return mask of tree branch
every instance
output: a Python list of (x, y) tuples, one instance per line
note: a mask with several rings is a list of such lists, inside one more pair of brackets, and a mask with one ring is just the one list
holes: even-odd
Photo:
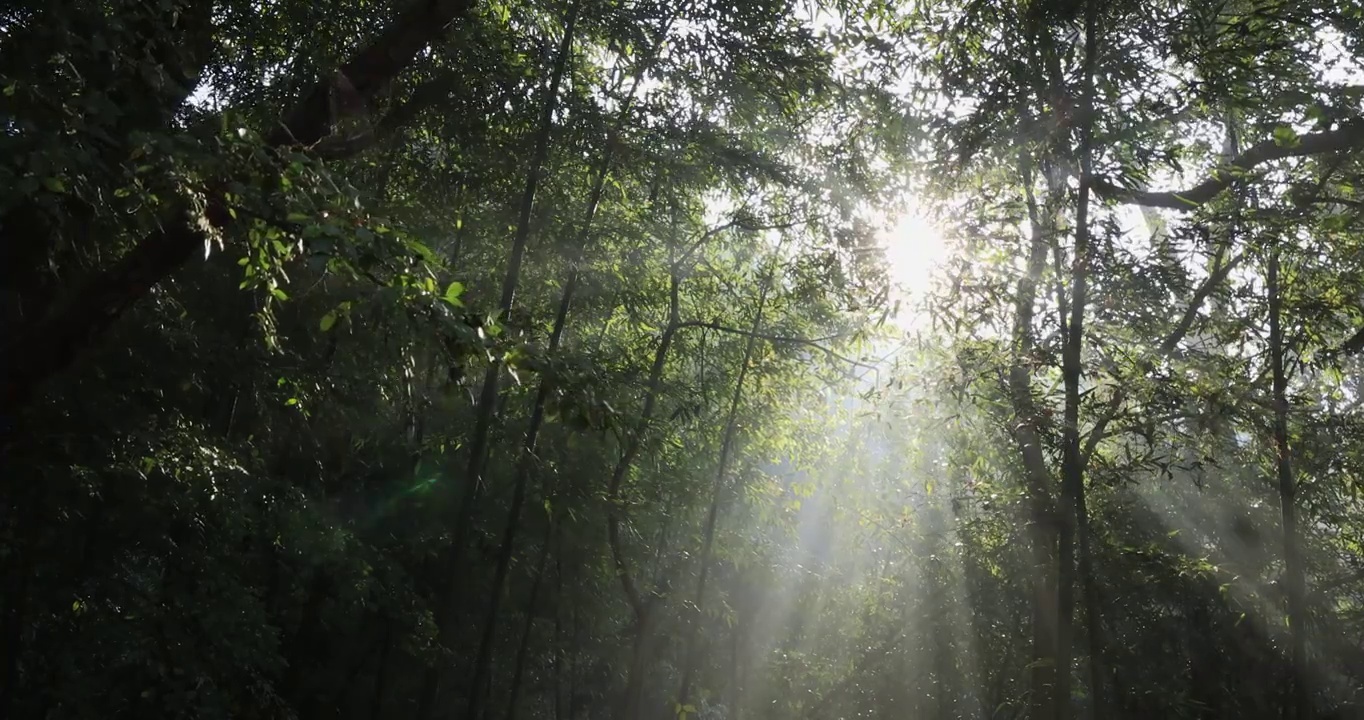
[[(95, 275), (66, 301), (6, 339), (0, 350), (0, 421), (7, 423), (32, 397), (37, 386), (70, 365), (83, 350), (106, 332), (124, 313), (172, 273), (205, 248), (233, 223), (220, 198), (210, 196), (202, 214), (194, 212), (185, 201), (158, 230), (143, 237), (136, 246), (108, 269)], [(339, 69), (338, 77), (344, 77), (357, 98), (368, 103), (470, 7), (472, 0), (417, 0), (389, 27)], [(323, 78), (313, 85), (266, 141), (272, 149), (297, 144), (311, 147), (330, 134), (333, 122), (331, 103), (336, 78)]]
[(740, 229), (752, 232), (789, 229), (816, 220), (808, 217), (802, 219), (774, 222), (767, 224), (754, 224), (750, 218), (736, 218), (705, 231), (685, 250), (681, 254), (673, 264), (678, 267), (690, 260), (709, 240), (731, 229)]
[(1336, 358), (1349, 357), (1357, 354), (1364, 350), (1364, 328), (1360, 328), (1338, 348), (1331, 352), (1331, 356)]
[(1194, 210), (1237, 182), (1249, 171), (1265, 163), (1286, 158), (1310, 156), (1357, 149), (1364, 145), (1364, 120), (1355, 119), (1344, 123), (1337, 129), (1299, 136), (1293, 145), (1285, 145), (1273, 140), (1268, 140), (1251, 147), (1235, 158), (1224, 168), (1214, 170), (1210, 177), (1197, 185), (1182, 191), (1148, 191), (1119, 187), (1106, 180), (1095, 179), (1094, 190), (1107, 199), (1123, 203), (1185, 211)]
[[(1158, 347), (1157, 353), (1160, 358), (1171, 356), (1192, 328), (1203, 305), (1216, 289), (1244, 259), (1244, 253), (1238, 253), (1212, 272), (1193, 295), (1180, 320)], [(1106, 437), (1107, 427), (1116, 417), (1127, 394), (1127, 384), (1120, 384), (1086, 439), (1081, 459), (1081, 467), (1087, 467), (1101, 441)], [(1151, 367), (1149, 360), (1142, 366)]]
[(380, 120), (365, 132), (349, 137), (327, 137), (312, 148), (314, 154), (326, 159), (341, 159), (354, 156), (390, 139), (396, 134), (415, 121), (423, 111), (449, 98), (460, 85), (461, 76), (453, 72), (446, 72), (417, 86), (407, 100), (390, 109)]
[(796, 337), (772, 335), (722, 325), (715, 321), (686, 321), (679, 324), (678, 328), (691, 327), (709, 329), (767, 341), (776, 344), (790, 344), (806, 346), (822, 352), (828, 356), (853, 366), (873, 370), (874, 366), (846, 357), (820, 344), (820, 340), (834, 339), (827, 337), (819, 340)]

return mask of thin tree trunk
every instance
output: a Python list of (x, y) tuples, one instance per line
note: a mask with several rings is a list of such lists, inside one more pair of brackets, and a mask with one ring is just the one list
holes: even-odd
[[(24, 652), (22, 632), (25, 618), (25, 603), (30, 572), (29, 551), (21, 546), (20, 550), (7, 559), (14, 567), (14, 572), (4, 572), (13, 582), (6, 585), (14, 590), (6, 594), (3, 613), (0, 617), (0, 647), (4, 652), (4, 665), (3, 674), (0, 678), (0, 717), (12, 717), (20, 687), (20, 663)], [(22, 537), (23, 523), (19, 521), (14, 524), (15, 536)]]
[(730, 658), (731, 672), (729, 682), (729, 691), (726, 706), (728, 720), (741, 720), (744, 686), (745, 681), (744, 636), (745, 630), (742, 617), (731, 631)]
[(1056, 574), (1057, 514), (1053, 506), (1051, 479), (1041, 442), (1039, 415), (1032, 393), (1030, 366), (1035, 345), (1033, 326), (1038, 283), (1046, 265), (1049, 248), (1040, 213), (1033, 197), (1033, 174), (1030, 162), (1024, 160), (1021, 175), (1028, 201), (1031, 228), (1029, 257), (1024, 275), (1019, 279), (1015, 299), (1015, 316), (1008, 386), (1014, 417), (1010, 423), (1013, 436), (1023, 460), (1028, 487), (1028, 534), (1033, 563), (1032, 612), (1032, 636), (1033, 658), (1030, 667), (1030, 695), (1031, 717), (1041, 720), (1054, 717), (1056, 712), (1057, 645), (1056, 640), (1057, 621)]
[(653, 651), (654, 640), (652, 636), (657, 595), (651, 594), (646, 599), (630, 570), (621, 535), (623, 488), (625, 478), (644, 445), (662, 387), (663, 374), (672, 345), (678, 331), (684, 327), (701, 327), (699, 323), (682, 323), (680, 315), (681, 264), (692, 257), (708, 239), (714, 236), (718, 230), (706, 232), (681, 255), (673, 258), (670, 269), (668, 321), (657, 346), (651, 367), (643, 404), (636, 424), (628, 434), (624, 450), (613, 468), (606, 495), (608, 542), (616, 575), (628, 603), (633, 611), (635, 628), (631, 662), (625, 690), (613, 714), (614, 720), (638, 720), (643, 688), (643, 675)]
[(691, 687), (697, 661), (698, 627), (704, 615), (705, 597), (716, 526), (738, 424), (738, 417), (743, 397), (743, 388), (762, 325), (767, 296), (775, 275), (774, 269), (768, 275), (760, 291), (751, 334), (747, 337), (730, 405), (704, 528), (696, 591), (693, 601), (696, 617), (688, 633), (677, 703), (683, 708), (679, 716), (684, 712), (690, 700)]
[(563, 685), (563, 668), (565, 651), (563, 642), (562, 609), (564, 595), (563, 586), (562, 552), (555, 552), (555, 579), (556, 583), (555, 592), (554, 637), (552, 680), (553, 690), (553, 714), (554, 720), (564, 720)]
[(675, 266), (670, 277), (668, 323), (660, 338), (652, 364), (645, 399), (636, 425), (631, 433), (625, 449), (613, 470), (607, 492), (608, 540), (617, 577), (634, 615), (635, 630), (625, 690), (616, 707), (613, 717), (617, 720), (637, 720), (642, 693), (643, 673), (649, 653), (648, 638), (651, 633), (653, 602), (642, 595), (628, 566), (620, 533), (620, 506), (623, 502), (622, 491), (624, 479), (641, 448), (654, 412), (662, 384), (663, 372), (673, 340), (680, 325), (680, 274)]
[(579, 707), (578, 699), (579, 695), (578, 682), (581, 675), (579, 664), (579, 653), (577, 649), (582, 638), (581, 625), (581, 615), (579, 607), (579, 596), (576, 592), (573, 596), (571, 622), (572, 628), (571, 632), (572, 642), (569, 646), (572, 650), (571, 660), (569, 668), (568, 709), (568, 720), (576, 720)]
[[(489, 364), (484, 376), (473, 436), (471, 440), (464, 483), (452, 529), (452, 541), (443, 570), (442, 591), (436, 601), (437, 633), (442, 644), (451, 640), (445, 635), (451, 630), (453, 609), (452, 602), (461, 564), (461, 557), (482, 483), (488, 452), (489, 437), (500, 388), (502, 364), (496, 360)], [(536, 140), (520, 203), (518, 220), (502, 288), (499, 310), (504, 320), (513, 308), (521, 269), (529, 239), (532, 213), (538, 186), (549, 151), (560, 87), (569, 62), (581, 2), (574, 0), (568, 11), (551, 78), (545, 93)], [(436, 664), (426, 670), (418, 703), (417, 720), (430, 717), (439, 687), (440, 666)], [(470, 688), (470, 697), (477, 697), (480, 692), (477, 682)]]
[[(515, 720), (526, 661), (533, 631), (536, 607), (547, 561), (550, 555), (556, 526), (555, 520), (552, 516), (547, 523), (527, 604), (526, 616), (516, 657), (513, 677), (511, 682), (509, 702), (506, 716), (507, 720)], [(557, 698), (555, 705), (557, 711)]]
[[(474, 668), (474, 687), (478, 687), (483, 679), (488, 678), (492, 650), (502, 598), (511, 564), (529, 477), (536, 460), (535, 452), (551, 387), (551, 378), (547, 375), (541, 378), (535, 399), (528, 429), (525, 436), (514, 482), (513, 494), (498, 555), (496, 571)], [(553, 357), (559, 348), (568, 313), (578, 282), (578, 274), (575, 269), (564, 286), (547, 350), (547, 356)], [(466, 718), (478, 718), (484, 700), (480, 692), (472, 692), (469, 698), (466, 710)], [(539, 568), (533, 581), (537, 590), (540, 580)]]
[(287, 663), (287, 668), (279, 684), (279, 695), (287, 699), (293, 707), (299, 718), (317, 718), (320, 712), (314, 688), (310, 688), (304, 670), (315, 667), (318, 660), (328, 656), (327, 641), (321, 610), (334, 591), (335, 583), (325, 569), (318, 568), (308, 587), (305, 601), (301, 609), (299, 626), (285, 645), (284, 657)]
[(1288, 420), (1289, 408), (1284, 340), (1282, 325), (1282, 289), (1280, 285), (1280, 251), (1277, 245), (1270, 250), (1267, 278), (1270, 334), (1269, 340), (1273, 379), (1274, 423), (1273, 429), (1282, 523), (1282, 535), (1289, 624), (1291, 665), (1293, 671), (1291, 708), (1297, 720), (1311, 720), (1312, 710), (1306, 663), (1306, 641), (1305, 582), (1299, 543), (1296, 501), (1296, 487), (1289, 436)]
[(1079, 152), (1079, 173), (1074, 253), (1071, 275), (1070, 318), (1062, 327), (1065, 340), (1062, 371), (1065, 388), (1062, 475), (1062, 517), (1059, 530), (1058, 625), (1057, 640), (1057, 719), (1068, 720), (1071, 716), (1070, 688), (1074, 630), (1075, 541), (1078, 534), (1080, 575), (1084, 583), (1090, 644), (1090, 689), (1095, 718), (1103, 715), (1103, 687), (1100, 652), (1099, 610), (1094, 596), (1084, 478), (1086, 461), (1079, 424), (1084, 326), (1090, 263), (1090, 234), (1089, 221), (1092, 178), (1092, 113), (1095, 69), (1097, 60), (1097, 4), (1090, 0), (1085, 5), (1085, 50)]
[(648, 666), (653, 656), (656, 642), (654, 625), (657, 613), (657, 603), (651, 598), (640, 613), (633, 639), (631, 657), (625, 688), (613, 715), (614, 720), (642, 720), (643, 697)]
[[(522, 443), (513, 490), (513, 495), (498, 556), (496, 572), (475, 665), (474, 680), (476, 684), (486, 676), (496, 632), (497, 621), (517, 534), (528, 481), (534, 464), (539, 435), (543, 425), (546, 403), (552, 390), (552, 378), (547, 374), (541, 377), (533, 404), (529, 424)], [(619, 111), (612, 135), (597, 164), (583, 219), (566, 259), (569, 266), (546, 351), (546, 357), (554, 358), (558, 353), (566, 323), (580, 280), (579, 260), (587, 248), (616, 148), (614, 139), (628, 119), (642, 76), (652, 64), (652, 59), (639, 64), (635, 74), (633, 84)], [(467, 717), (475, 718), (483, 700), (479, 693), (472, 693), (469, 699)], [(673, 21), (670, 17), (661, 29), (659, 41), (665, 36)], [(537, 572), (534, 582), (538, 586), (540, 578)], [(567, 37), (563, 48), (569, 47)]]
[(1084, 489), (1077, 494), (1075, 504), (1077, 537), (1079, 544), (1079, 572), (1086, 614), (1089, 657), (1089, 679), (1091, 703), (1091, 716), (1097, 720), (1110, 715), (1108, 693), (1105, 679), (1107, 675), (1105, 653), (1106, 642), (1103, 627), (1103, 619), (1099, 585), (1094, 573), (1093, 560), (1093, 537)]

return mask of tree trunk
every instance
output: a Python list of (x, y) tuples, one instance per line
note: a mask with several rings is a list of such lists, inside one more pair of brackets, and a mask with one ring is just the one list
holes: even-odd
[(741, 720), (746, 670), (744, 643), (745, 629), (742, 616), (731, 630), (730, 645), (730, 675), (726, 702), (727, 716), (728, 720)]
[[(534, 625), (536, 607), (547, 561), (550, 555), (555, 533), (556, 524), (552, 516), (547, 523), (534, 573), (534, 577), (527, 604), (526, 615), (516, 657), (513, 676), (510, 687), (509, 700), (506, 716), (507, 720), (515, 720), (517, 706)], [(556, 696), (555, 707), (557, 713), (558, 704)]]
[(392, 622), (391, 618), (385, 618), (382, 643), (376, 671), (375, 683), (370, 705), (370, 720), (378, 720), (382, 718), (388, 675), (390, 655), (393, 643), (392, 632)]
[(687, 637), (677, 704), (684, 708), (688, 705), (697, 660), (699, 627), (704, 615), (706, 589), (717, 521), (724, 493), (724, 487), (738, 426), (738, 416), (743, 397), (743, 388), (762, 325), (767, 298), (775, 273), (775, 269), (768, 275), (760, 291), (751, 334), (747, 337), (730, 405), (704, 528), (696, 591), (693, 601), (695, 618)]
[(612, 716), (614, 720), (644, 720), (643, 710), (644, 689), (649, 665), (652, 661), (657, 642), (655, 625), (657, 613), (657, 605), (656, 598), (650, 598), (643, 610), (639, 615), (633, 639), (631, 655), (625, 687)]
[(680, 324), (680, 274), (675, 266), (670, 276), (668, 323), (661, 336), (651, 368), (646, 394), (639, 418), (629, 438), (625, 449), (613, 470), (607, 492), (608, 540), (617, 577), (634, 615), (634, 633), (631, 658), (626, 685), (613, 714), (614, 720), (637, 720), (641, 703), (645, 671), (651, 652), (651, 639), (655, 597), (643, 597), (629, 568), (620, 534), (621, 519), (619, 509), (623, 502), (622, 492), (624, 479), (640, 450), (648, 430), (662, 385), (663, 372), (672, 343)]
[(1061, 328), (1064, 339), (1062, 370), (1065, 392), (1062, 440), (1063, 449), (1061, 503), (1063, 516), (1059, 524), (1059, 551), (1056, 712), (1057, 720), (1069, 720), (1071, 713), (1070, 691), (1074, 630), (1075, 541), (1078, 533), (1080, 576), (1084, 583), (1090, 644), (1090, 692), (1095, 718), (1103, 714), (1103, 688), (1100, 653), (1099, 610), (1094, 596), (1084, 479), (1086, 462), (1079, 425), (1085, 311), (1091, 260), (1089, 218), (1092, 177), (1092, 114), (1095, 66), (1097, 58), (1097, 4), (1091, 0), (1085, 3), (1085, 51), (1081, 111), (1084, 118), (1080, 128), (1079, 159), (1080, 168), (1068, 323), (1063, 319)]
[(1035, 345), (1033, 326), (1038, 282), (1045, 268), (1049, 246), (1040, 213), (1033, 198), (1033, 173), (1029, 162), (1024, 160), (1021, 174), (1029, 204), (1031, 226), (1030, 249), (1025, 274), (1019, 279), (1015, 300), (1015, 319), (1008, 387), (1014, 418), (1009, 424), (1023, 460), (1027, 483), (1028, 534), (1033, 563), (1032, 614), (1032, 636), (1033, 658), (1030, 667), (1030, 697), (1031, 717), (1040, 720), (1054, 717), (1056, 713), (1056, 687), (1058, 651), (1056, 640), (1057, 621), (1056, 574), (1057, 518), (1053, 503), (1050, 475), (1041, 442), (1039, 415), (1032, 393), (1030, 368)]
[(563, 587), (562, 552), (555, 554), (555, 604), (553, 638), (553, 666), (552, 670), (553, 716), (554, 720), (565, 720), (565, 708), (563, 700), (563, 670), (565, 650), (563, 641), (562, 610), (564, 596)]
[(645, 395), (639, 417), (627, 436), (622, 454), (613, 468), (606, 494), (608, 542), (616, 575), (628, 603), (633, 611), (635, 632), (632, 647), (632, 658), (625, 690), (613, 716), (617, 720), (639, 720), (639, 709), (643, 690), (644, 672), (653, 655), (655, 611), (658, 596), (652, 593), (647, 597), (641, 591), (630, 569), (624, 550), (621, 531), (624, 480), (644, 445), (662, 387), (663, 374), (672, 345), (678, 331), (684, 327), (702, 327), (697, 323), (682, 323), (680, 315), (681, 264), (689, 259), (715, 232), (705, 233), (681, 255), (674, 254), (670, 268), (668, 322), (660, 337), (651, 366)]
[(1282, 318), (1283, 312), (1280, 282), (1280, 251), (1276, 244), (1271, 250), (1268, 265), (1267, 281), (1274, 412), (1273, 432), (1282, 522), (1282, 533), (1292, 676), (1292, 697), (1290, 706), (1296, 720), (1311, 720), (1312, 710), (1306, 654), (1305, 580), (1299, 543), (1295, 480), (1288, 424), (1289, 406)]
[[(527, 485), (534, 464), (539, 434), (543, 425), (546, 403), (553, 388), (550, 376), (545, 374), (540, 379), (527, 430), (522, 443), (513, 490), (513, 496), (498, 557), (496, 572), (475, 665), (474, 684), (486, 677), (503, 593), (512, 557)], [(614, 156), (616, 143), (612, 140), (603, 151), (596, 167), (582, 223), (569, 250), (567, 278), (563, 286), (552, 330), (546, 350), (546, 357), (554, 358), (560, 347), (568, 313), (571, 308), (580, 280), (579, 257), (586, 251), (594, 222)], [(645, 60), (637, 69), (633, 86), (618, 112), (612, 136), (617, 135), (628, 119), (632, 104), (643, 74), (652, 63)], [(556, 71), (562, 71), (562, 60), (571, 40), (572, 23), (577, 11), (575, 6), (570, 18)], [(472, 693), (469, 700), (467, 716), (474, 719), (483, 700), (478, 693)], [(672, 23), (670, 19), (663, 27), (660, 40)], [(538, 573), (534, 582), (538, 585), (540, 579)]]
[[(452, 543), (446, 554), (441, 585), (443, 590), (437, 598), (435, 610), (439, 639), (443, 644), (452, 639), (446, 636), (453, 623), (453, 597), (474, 509), (478, 499), (489, 449), (489, 438), (499, 394), (503, 365), (498, 361), (492, 361), (485, 372), (465, 474), (465, 479), (452, 528)], [(504, 320), (514, 306), (521, 268), (526, 252), (537, 189), (549, 151), (560, 87), (568, 67), (580, 5), (576, 0), (568, 10), (551, 77), (543, 100), (538, 131), (520, 202), (518, 219), (505, 274), (498, 308)], [(436, 665), (426, 670), (418, 705), (417, 719), (424, 720), (429, 717), (439, 688), (440, 667)], [(470, 698), (480, 695), (478, 680), (487, 675), (485, 668), (475, 668), (475, 683), (470, 690)]]

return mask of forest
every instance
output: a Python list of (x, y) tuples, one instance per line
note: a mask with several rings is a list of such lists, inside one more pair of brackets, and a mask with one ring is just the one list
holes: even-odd
[(7, 0), (0, 13), (0, 719), (229, 720), (1343, 720), (1364, 714), (1364, 0)]

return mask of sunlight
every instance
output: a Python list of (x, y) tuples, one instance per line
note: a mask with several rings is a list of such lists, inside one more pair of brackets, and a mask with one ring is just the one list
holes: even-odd
[(938, 270), (950, 256), (950, 249), (942, 231), (930, 218), (926, 210), (912, 197), (902, 203), (902, 210), (888, 225), (879, 238), (890, 282), (894, 287), (893, 299), (901, 304), (894, 320), (901, 329), (909, 330), (918, 327), (922, 319), (919, 307), (930, 289)]

